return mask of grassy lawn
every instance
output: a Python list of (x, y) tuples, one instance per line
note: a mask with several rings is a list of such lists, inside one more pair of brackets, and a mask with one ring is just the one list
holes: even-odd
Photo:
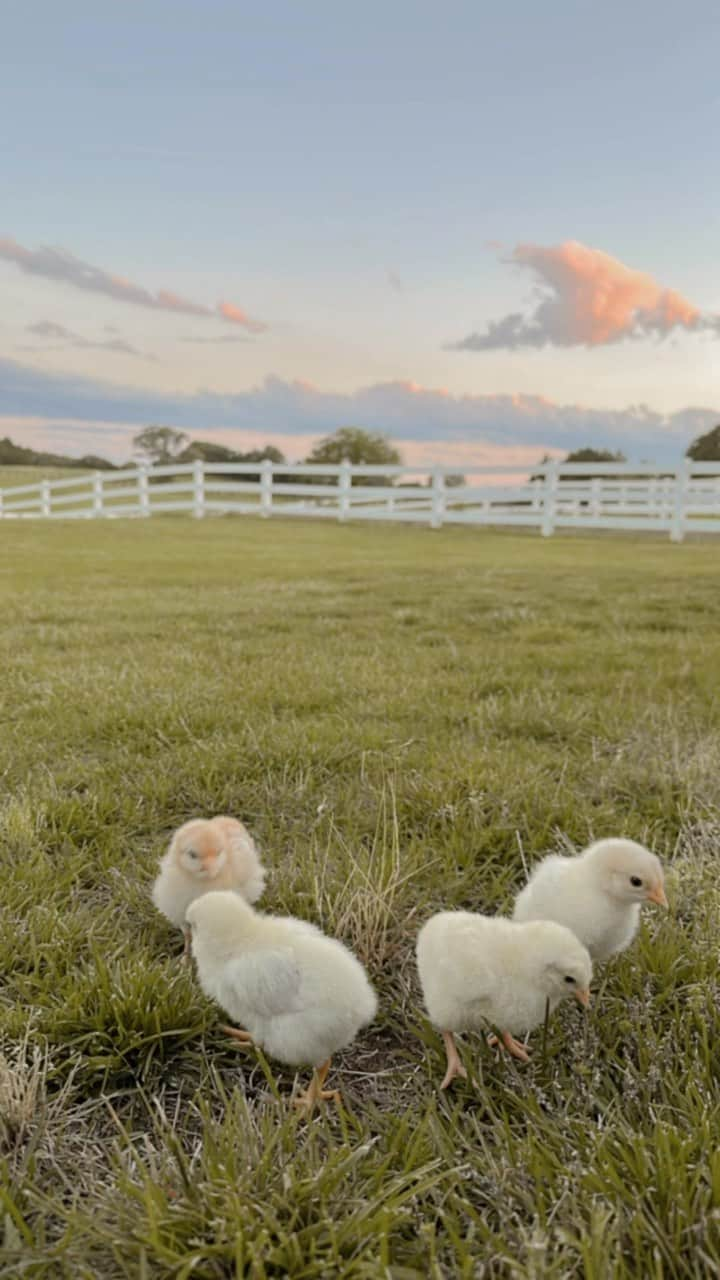
[(92, 473), (80, 468), (75, 468), (32, 466), (0, 466), (0, 489), (10, 489), (17, 486), (33, 485), (38, 484), (44, 479), (53, 480), (76, 478), (81, 479)]
[[(713, 543), (673, 546), (666, 539), (563, 537), (443, 530), (173, 518), (87, 526), (8, 522), (0, 526), (0, 863), (0, 1035), (0, 1276), (343, 1278), (527, 1277), (652, 1278), (720, 1276), (720, 1000), (718, 551)], [(226, 1041), (220, 1015), (177, 961), (182, 942), (151, 907), (148, 889), (171, 830), (190, 815), (234, 812), (257, 836), (272, 874), (264, 908), (302, 915), (344, 938), (367, 964), (382, 1001), (378, 1021), (334, 1065), (346, 1106), (304, 1123), (288, 1104), (293, 1075)], [(477, 1037), (460, 1046), (480, 1080), (439, 1095), (444, 1053), (419, 1004), (412, 949), (420, 923), (443, 906), (505, 912), (532, 858), (611, 833), (646, 841), (666, 860), (671, 913), (648, 909), (635, 947), (596, 975), (591, 1011), (562, 1007), (526, 1068), (498, 1057)]]

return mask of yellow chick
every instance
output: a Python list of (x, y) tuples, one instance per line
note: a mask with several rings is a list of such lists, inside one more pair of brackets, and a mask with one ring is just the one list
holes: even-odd
[(319, 1099), (339, 1099), (339, 1093), (323, 1089), (333, 1055), (350, 1044), (361, 1029), (374, 1019), (378, 1001), (361, 963), (339, 940), (329, 938), (313, 925), (293, 917), (262, 916), (240, 897), (228, 892), (210, 892), (192, 903), (187, 913), (198, 977), (202, 990), (242, 1026), (222, 1028), (241, 1043), (255, 1044), (283, 1063), (294, 1066), (313, 1065), (313, 1082), (294, 1104), (309, 1113)]
[(594, 961), (602, 962), (626, 949), (631, 944), (639, 927), (641, 904), (646, 901), (667, 907), (662, 866), (656, 855), (634, 841), (618, 838), (596, 841), (581, 853), (571, 857), (550, 855), (539, 863), (515, 901), (513, 917), (516, 921), (551, 920), (570, 928), (588, 950)]
[(186, 823), (175, 832), (169, 846), (160, 863), (160, 870), (152, 890), (152, 899), (159, 911), (174, 925), (183, 930), (185, 937), (184, 957), (189, 961), (190, 949), (190, 929), (186, 922), (186, 912), (191, 903), (211, 890), (231, 890), (252, 904), (260, 898), (265, 884), (265, 873), (255, 843), (244, 825), (236, 819), (225, 816), (217, 816), (210, 819), (194, 819)]
[(552, 1011), (565, 997), (571, 996), (587, 1006), (593, 965), (586, 949), (567, 928), (547, 921), (520, 924), (509, 920), (459, 910), (435, 914), (419, 931), (416, 950), (418, 971), (429, 1018), (442, 1033), (447, 1055), (447, 1071), (440, 1087), (445, 1090), (456, 1076), (467, 1077), (454, 1041), (454, 1032), (480, 1030), (487, 1022), (500, 1030), (500, 1041), (512, 1056), (526, 1063), (529, 1052), (515, 1038), (515, 1034), (525, 1034), (543, 1021), (548, 1000)]

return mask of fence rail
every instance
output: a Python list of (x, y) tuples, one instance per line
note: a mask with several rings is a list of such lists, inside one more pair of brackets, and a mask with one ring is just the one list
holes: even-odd
[(144, 517), (184, 512), (197, 517), (235, 514), (419, 522), (437, 528), (447, 524), (534, 526), (546, 537), (563, 528), (644, 530), (668, 533), (672, 541), (681, 541), (687, 532), (720, 533), (720, 463), (696, 463), (685, 460), (677, 466), (659, 468), (649, 464), (545, 463), (528, 472), (527, 466), (466, 466), (462, 484), (457, 484), (457, 468), (437, 466), (429, 469), (407, 466), (228, 463), (187, 463), (99, 472), (0, 489), (0, 519), (80, 519)]

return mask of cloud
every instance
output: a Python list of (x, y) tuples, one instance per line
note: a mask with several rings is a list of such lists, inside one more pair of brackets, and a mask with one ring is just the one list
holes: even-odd
[(556, 248), (528, 244), (517, 245), (508, 261), (531, 273), (535, 280), (536, 306), (528, 313), (515, 312), (490, 323), (484, 333), (474, 333), (448, 346), (451, 350), (482, 351), (504, 349), (583, 346), (598, 347), (633, 338), (663, 338), (676, 329), (720, 335), (720, 315), (706, 314), (676, 291), (662, 287), (650, 275), (632, 268), (603, 252), (569, 240)]
[(226, 302), (220, 302), (217, 306), (217, 313), (227, 322), (245, 327), (249, 331), (253, 333), (259, 333), (264, 331), (268, 327), (261, 322), (248, 317), (246, 313), (232, 303)]
[(180, 338), (181, 343), (189, 344), (214, 345), (231, 344), (241, 344), (251, 342), (251, 339), (246, 335), (239, 335), (231, 334), (213, 337), (197, 336), (185, 336)]
[(32, 250), (26, 248), (11, 238), (0, 238), (0, 258), (15, 264), (23, 272), (53, 280), (78, 289), (107, 296), (115, 300), (155, 310), (209, 318), (217, 318), (256, 333), (264, 331), (266, 327), (263, 323), (250, 317), (233, 303), (221, 302), (213, 309), (191, 301), (165, 289), (154, 293), (123, 278), (87, 263), (65, 250), (49, 247)]
[(98, 341), (87, 339), (59, 324), (48, 321), (40, 321), (26, 326), (28, 332), (38, 337), (46, 338), (61, 345), (40, 348), (33, 346), (20, 346), (16, 349), (23, 351), (58, 351), (70, 348), (81, 349), (96, 349), (128, 355), (144, 360), (155, 361), (155, 357), (140, 351), (129, 343), (119, 337)]
[(264, 438), (322, 436), (348, 424), (388, 434), (403, 448), (403, 441), (433, 442), (438, 448), (463, 443), (477, 450), (493, 446), (532, 446), (538, 453), (555, 448), (565, 450), (589, 444), (621, 449), (637, 459), (648, 458), (660, 462), (678, 458), (692, 438), (720, 421), (720, 407), (690, 407), (665, 415), (642, 405), (616, 410), (558, 404), (538, 395), (458, 395), (405, 382), (383, 383), (342, 394), (317, 388), (308, 383), (268, 377), (261, 385), (226, 395), (202, 390), (190, 395), (152, 392), (88, 378), (48, 373), (0, 357), (0, 401), (4, 413), (17, 419), (72, 420), (78, 423), (122, 424), (129, 433), (150, 422), (162, 422), (190, 432), (206, 431), (222, 438), (227, 432), (260, 431)]

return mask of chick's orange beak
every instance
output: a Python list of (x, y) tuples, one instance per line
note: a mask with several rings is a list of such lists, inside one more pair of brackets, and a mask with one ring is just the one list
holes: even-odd
[(646, 895), (647, 900), (656, 904), (668, 908), (668, 903), (662, 884), (656, 884)]
[(590, 1002), (590, 992), (588, 988), (582, 989), (576, 988), (573, 994), (580, 1004), (581, 1003), (584, 1007), (588, 1007)]

